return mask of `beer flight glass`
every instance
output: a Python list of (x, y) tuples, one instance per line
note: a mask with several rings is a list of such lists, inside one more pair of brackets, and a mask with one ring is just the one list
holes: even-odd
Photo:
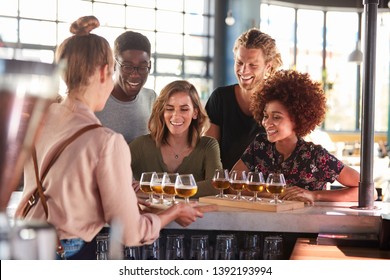
[(226, 169), (216, 169), (212, 180), (212, 185), (215, 189), (219, 190), (219, 194), (215, 196), (218, 198), (228, 198), (228, 196), (224, 194), (224, 190), (229, 188), (230, 186), (228, 170)]
[(156, 172), (144, 172), (141, 174), (140, 183), (140, 188), (143, 193), (148, 194), (149, 198), (145, 201), (151, 203), (153, 203), (152, 204), (157, 202), (157, 201), (153, 196), (153, 189), (152, 191), (150, 184), (152, 179), (152, 175)]
[(159, 196), (158, 203), (159, 204), (166, 204), (167, 202), (167, 201), (164, 197), (164, 195), (162, 186), (163, 176), (167, 173), (165, 172), (153, 172), (150, 183), (150, 187), (154, 194), (156, 194)]
[(285, 191), (286, 185), (285, 179), (283, 174), (281, 173), (270, 173), (267, 179), (266, 184), (266, 188), (267, 192), (273, 194), (273, 200), (270, 201), (270, 203), (278, 204), (283, 202), (280, 200), (279, 199), (279, 195)]
[(168, 205), (172, 205), (177, 203), (175, 199), (176, 193), (175, 189), (175, 185), (176, 179), (179, 174), (177, 173), (166, 173), (163, 175), (162, 182), (162, 190), (164, 194), (170, 197), (170, 201), (169, 199), (166, 203)]
[(265, 185), (265, 181), (262, 173), (257, 171), (252, 171), (254, 172), (248, 172), (247, 180), (246, 189), (254, 194), (252, 198), (248, 199), (251, 200), (249, 201), (256, 202), (263, 200), (257, 196), (258, 192), (262, 192), (264, 189)]
[(175, 187), (176, 195), (183, 198), (185, 203), (189, 203), (189, 198), (193, 196), (197, 193), (197, 189), (198, 189), (196, 182), (193, 175), (191, 174), (182, 174), (177, 176), (175, 183)]
[(246, 198), (240, 194), (245, 188), (246, 190), (247, 182), (247, 175), (245, 171), (241, 171), (233, 170), (230, 175), (230, 188), (234, 191), (236, 191), (237, 195), (233, 197), (232, 196), (232, 200), (246, 200)]

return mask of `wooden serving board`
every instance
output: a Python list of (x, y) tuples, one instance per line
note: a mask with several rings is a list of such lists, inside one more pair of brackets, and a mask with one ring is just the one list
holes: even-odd
[[(199, 202), (207, 204), (214, 204), (222, 206), (251, 209), (252, 210), (258, 210), (263, 211), (276, 212), (292, 210), (297, 209), (304, 208), (304, 202), (296, 201), (284, 201), (281, 203), (275, 204), (270, 202), (271, 199), (265, 198), (260, 198), (263, 200), (258, 202), (253, 202), (246, 200), (233, 200), (229, 198), (217, 198), (214, 196), (199, 197)], [(245, 198), (251, 198), (246, 196), (245, 196)]]

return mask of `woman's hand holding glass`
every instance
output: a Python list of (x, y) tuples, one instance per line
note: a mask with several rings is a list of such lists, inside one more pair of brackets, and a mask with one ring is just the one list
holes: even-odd
[(185, 201), (185, 203), (189, 203), (189, 197), (190, 197), (194, 196), (197, 192), (198, 187), (197, 186), (196, 182), (192, 174), (181, 174), (183, 175), (178, 175), (175, 182), (175, 189), (176, 193), (179, 197), (183, 197)]
[(281, 194), (285, 191), (286, 187), (286, 184), (284, 176), (282, 173), (270, 173), (267, 179), (266, 184), (266, 189), (269, 193), (273, 194), (274, 199), (269, 202), (272, 203), (276, 203), (274, 204), (282, 203), (282, 202), (279, 198), (279, 194)]
[(212, 182), (213, 187), (219, 190), (221, 192), (217, 195), (215, 196), (218, 198), (227, 198), (228, 196), (224, 194), (224, 190), (229, 188), (230, 186), (228, 170), (226, 169), (216, 169), (213, 177)]

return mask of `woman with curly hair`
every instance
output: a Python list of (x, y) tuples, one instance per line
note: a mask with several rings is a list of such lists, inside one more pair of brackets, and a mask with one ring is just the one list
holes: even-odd
[(130, 147), (132, 160), (132, 168), (135, 178), (140, 178), (142, 172), (154, 171), (158, 172), (191, 173), (193, 174), (198, 186), (198, 191), (195, 197), (203, 196), (218, 193), (211, 185), (211, 180), (215, 170), (222, 167), (218, 142), (214, 138), (202, 135), (209, 126), (209, 119), (205, 110), (202, 105), (196, 88), (190, 83), (184, 80), (178, 80), (170, 83), (164, 87), (153, 105), (152, 113), (148, 125), (151, 134), (138, 137), (130, 143)]
[[(254, 140), (247, 148), (241, 158), (232, 169), (239, 170), (253, 170), (257, 169), (262, 172), (265, 178), (271, 173), (278, 172), (284, 174), (288, 188), (280, 197), (287, 200), (299, 200), (311, 204), (315, 201), (357, 201), (358, 193), (359, 173), (350, 167), (345, 165), (321, 146), (304, 140), (303, 137), (309, 134), (318, 125), (323, 121), (326, 113), (326, 99), (320, 83), (311, 80), (309, 75), (292, 70), (281, 70), (266, 80), (259, 94), (253, 95), (251, 107), (255, 120), (266, 129), (266, 135), (258, 134)], [(336, 180), (346, 187), (335, 190), (325, 190), (328, 182), (332, 183)]]

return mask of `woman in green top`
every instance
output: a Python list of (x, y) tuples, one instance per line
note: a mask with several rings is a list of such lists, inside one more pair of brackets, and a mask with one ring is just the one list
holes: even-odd
[(142, 173), (151, 171), (172, 173), (176, 172), (181, 174), (192, 173), (197, 181), (198, 191), (195, 197), (217, 194), (217, 192), (211, 185), (211, 180), (213, 176), (215, 169), (222, 168), (219, 146), (218, 142), (213, 138), (201, 135), (209, 128), (209, 119), (202, 105), (196, 88), (189, 82), (183, 80), (179, 80), (170, 83), (163, 88), (153, 106), (152, 113), (148, 123), (150, 134), (138, 137), (129, 144), (131, 153), (133, 174), (135, 180), (139, 180)]

